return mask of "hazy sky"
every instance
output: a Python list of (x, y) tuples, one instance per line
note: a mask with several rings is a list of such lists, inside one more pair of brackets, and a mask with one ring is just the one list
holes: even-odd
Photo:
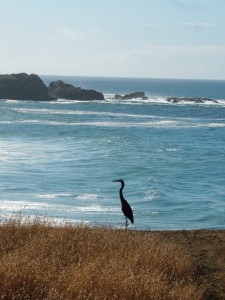
[(68, 75), (101, 76), (165, 78), (180, 78), (225, 79), (225, 0), (0, 0), (0, 73), (13, 73), (22, 72), (55, 75)]

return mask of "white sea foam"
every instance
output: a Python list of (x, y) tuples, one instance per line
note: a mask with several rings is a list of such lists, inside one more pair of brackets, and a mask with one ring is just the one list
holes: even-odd
[(56, 217), (44, 215), (31, 214), (27, 214), (23, 212), (23, 214), (14, 212), (7, 212), (3, 213), (0, 213), (0, 224), (4, 224), (4, 223), (9, 221), (12, 220), (16, 222), (18, 220), (20, 224), (28, 224), (32, 223), (36, 221), (45, 224), (49, 224), (52, 226), (62, 226), (70, 224), (73, 225), (85, 224), (89, 224), (91, 222), (86, 220), (70, 219), (60, 217)]
[(145, 196), (144, 199), (149, 200), (153, 200), (157, 198), (158, 196), (158, 195), (157, 191), (151, 190), (145, 192)]
[(91, 204), (93, 205), (83, 206), (74, 206), (69, 208), (69, 211), (72, 212), (82, 212), (97, 213), (101, 212), (102, 213), (112, 212), (116, 212), (120, 211), (118, 207), (106, 206), (105, 206), (98, 204)]
[[(16, 108), (15, 111), (28, 114), (32, 113), (33, 114), (47, 114), (56, 115), (60, 114), (67, 115), (88, 115), (105, 116), (120, 117), (139, 118), (157, 118), (155, 116), (151, 115), (130, 114), (126, 113), (108, 112), (86, 111), (76, 110), (61, 110), (41, 109), (32, 109)], [(166, 118), (164, 117), (156, 116), (158, 118)]]
[(225, 127), (225, 123), (209, 123), (207, 124), (201, 124), (201, 127)]
[[(131, 105), (154, 104), (158, 104), (163, 105), (161, 104), (172, 105), (198, 105), (217, 106), (221, 106), (225, 107), (225, 99), (216, 99), (215, 101), (204, 99), (203, 99), (201, 103), (197, 101), (198, 102), (194, 102), (190, 97), (191, 100), (185, 99), (186, 100), (179, 99), (179, 102), (171, 102), (167, 100), (167, 97), (150, 96), (150, 94), (147, 99), (136, 98), (130, 99), (123, 99), (121, 100), (115, 99), (114, 94), (104, 94), (105, 100), (89, 100), (85, 101), (85, 103), (99, 103), (122, 104)], [(84, 103), (84, 101), (82, 100), (75, 100), (57, 99), (59, 100), (51, 101), (38, 101), (39, 103), (57, 105), (67, 105), (75, 104)], [(29, 103), (34, 102), (29, 100), (25, 101), (17, 100), (7, 100), (7, 99), (3, 101), (5, 101), (8, 103), (12, 104), (21, 103)], [(23, 109), (21, 109), (21, 114), (23, 111)]]
[(171, 152), (175, 152), (179, 150), (180, 149), (174, 148), (169, 148), (165, 149), (166, 151)]
[(0, 205), (0, 211), (9, 213), (7, 212), (36, 211), (44, 211), (48, 212), (52, 211), (70, 212), (79, 213), (79, 212), (83, 213), (87, 212), (88, 213), (99, 213), (116, 212), (120, 211), (118, 207), (116, 205), (115, 207), (111, 206), (104, 206), (99, 204), (83, 205), (74, 205), (74, 206), (63, 204), (52, 204), (45, 202), (21, 201), (5, 200), (1, 200)]
[(105, 94), (105, 98), (107, 103), (116, 104), (131, 104), (129, 105), (136, 104), (158, 104), (163, 105), (161, 104), (172, 105), (195, 105), (220, 106), (225, 106), (225, 99), (218, 99), (215, 101), (204, 99), (203, 99), (201, 103), (197, 102), (195, 102), (191, 99), (189, 102), (186, 98), (186, 100), (179, 99), (179, 102), (171, 102), (167, 100), (167, 97), (154, 97), (150, 96), (146, 99), (135, 99), (137, 98), (131, 99), (125, 99), (119, 100), (114, 98), (114, 95), (110, 94)]
[(72, 195), (68, 193), (60, 193), (56, 194), (43, 194), (35, 195), (36, 198), (47, 199), (54, 199), (60, 197), (71, 197)]
[(186, 123), (173, 120), (167, 120), (151, 122), (137, 122), (135, 123), (131, 122), (127, 122), (119, 121), (121, 122), (109, 121), (100, 121), (94, 122), (96, 121), (88, 122), (69, 122), (71, 123), (56, 121), (52, 121), (32, 120), (23, 120), (16, 123), (23, 123), (28, 124), (30, 123), (43, 125), (43, 124), (47, 125), (62, 126), (60, 125), (67, 126), (86, 126), (107, 127), (156, 127), (162, 126), (167, 127), (172, 127), (180, 125), (187, 125)]
[[(195, 120), (195, 122), (191, 122), (190, 119), (183, 119), (183, 121), (176, 119), (165, 119), (161, 120), (157, 120), (146, 122), (138, 122), (110, 121), (104, 121), (76, 122), (67, 122), (40, 120), (24, 120), (20, 121), (10, 122), (12, 124), (30, 124), (28, 123), (41, 125), (60, 126), (68, 126), (73, 127), (79, 126), (112, 127), (130, 128), (135, 127), (149, 128), (166, 127), (164, 128), (173, 127), (181, 127), (185, 128), (196, 127), (225, 127), (225, 123), (217, 122), (211, 123), (213, 122), (207, 123), (197, 123), (198, 120)], [(2, 123), (0, 120), (0, 124)]]
[(54, 207), (54, 205), (47, 203), (34, 202), (24, 201), (19, 201), (5, 200), (1, 200), (0, 205), (0, 210), (9, 212), (14, 211), (14, 212), (17, 211), (18, 212), (24, 210), (38, 210), (49, 209)]
[(96, 200), (98, 197), (98, 195), (94, 194), (82, 194), (75, 197), (77, 200)]
[(4, 101), (11, 104), (18, 103), (22, 102), (20, 101), (22, 100), (15, 100), (5, 99)]

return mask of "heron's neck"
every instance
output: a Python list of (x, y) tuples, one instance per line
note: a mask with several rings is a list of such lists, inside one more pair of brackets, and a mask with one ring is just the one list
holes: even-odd
[(122, 203), (124, 199), (122, 189), (123, 191), (124, 186), (121, 186), (120, 191), (120, 197), (121, 203)]

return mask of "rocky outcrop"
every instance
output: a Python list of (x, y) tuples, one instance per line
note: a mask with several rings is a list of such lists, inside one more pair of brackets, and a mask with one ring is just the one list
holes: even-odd
[(0, 76), (0, 99), (24, 100), (39, 100), (43, 101), (46, 100), (50, 100), (54, 99), (48, 94), (48, 89), (43, 82), (38, 76), (34, 74), (18, 73), (19, 74), (1, 75)]
[(145, 94), (144, 92), (136, 92), (128, 94), (127, 94), (123, 96), (118, 94), (116, 94), (114, 98), (120, 100), (138, 99), (147, 100), (148, 98)]
[(50, 83), (49, 89), (38, 76), (34, 74), (18, 73), (19, 74), (0, 75), (0, 99), (25, 100), (37, 100), (41, 101), (58, 99), (83, 100), (104, 100), (103, 94), (94, 90), (86, 90), (79, 87), (75, 87), (71, 84), (67, 84), (60, 80)]
[(165, 100), (169, 101), (167, 102), (176, 103), (188, 102), (195, 103), (203, 103), (208, 102), (219, 103), (216, 100), (208, 98), (202, 98), (196, 97), (192, 98), (188, 97), (169, 97)]
[(49, 85), (49, 95), (53, 97), (55, 97), (59, 99), (78, 100), (104, 100), (104, 95), (101, 93), (91, 89), (90, 90), (82, 89), (83, 88), (72, 86), (74, 85), (64, 83), (62, 80), (57, 80), (59, 81), (51, 82)]

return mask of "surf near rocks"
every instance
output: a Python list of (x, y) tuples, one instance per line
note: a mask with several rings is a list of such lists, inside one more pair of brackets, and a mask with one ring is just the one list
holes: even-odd
[(119, 94), (117, 94), (113, 97), (117, 100), (125, 100), (138, 99), (147, 100), (148, 98), (145, 94), (144, 92), (135, 92), (133, 93), (127, 94), (123, 96)]
[(189, 102), (190, 103), (194, 103), (199, 104), (207, 102), (216, 103), (217, 103), (219, 102), (213, 99), (209, 98), (193, 97), (195, 98), (189, 97), (167, 97), (166, 100), (167, 102), (174, 103), (185, 103)]

